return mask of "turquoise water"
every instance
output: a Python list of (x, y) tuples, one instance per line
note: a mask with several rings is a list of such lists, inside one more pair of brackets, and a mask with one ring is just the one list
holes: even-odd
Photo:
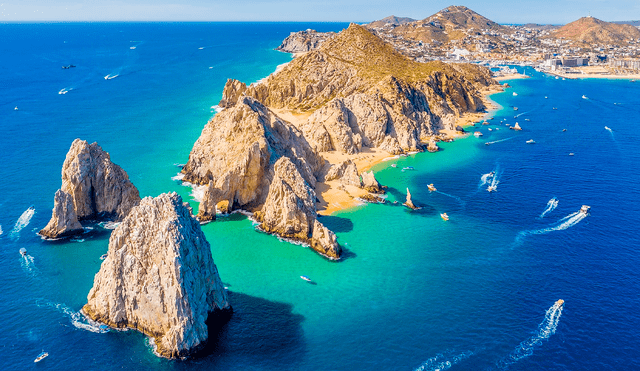
[[(174, 190), (190, 201), (191, 190), (173, 179), (214, 109), (227, 77), (256, 82), (291, 57), (273, 50), (289, 32), (304, 29), (339, 30), (347, 24), (170, 24), (1, 24), (0, 85), (0, 150), (0, 196), (0, 262), (6, 283), (1, 291), (0, 364), (7, 370), (24, 370), (43, 349), (51, 355), (39, 365), (54, 369), (132, 369), (387, 370), (486, 369), (547, 370), (636, 369), (640, 366), (639, 337), (634, 325), (639, 322), (638, 238), (634, 228), (638, 221), (639, 136), (635, 127), (640, 119), (640, 85), (626, 81), (592, 80), (558, 80), (527, 69), (530, 79), (509, 81), (513, 88), (491, 97), (504, 108), (492, 114), (492, 125), (477, 128), (485, 134), (440, 145), (444, 150), (385, 161), (372, 169), (381, 183), (389, 186), (389, 200), (404, 200), (406, 186), (421, 209), (413, 212), (395, 205), (361, 205), (320, 219), (336, 233), (349, 254), (341, 263), (330, 262), (307, 249), (258, 232), (247, 218), (237, 213), (203, 226), (223, 282), (229, 287), (234, 316), (212, 339), (209, 353), (190, 361), (170, 361), (154, 357), (143, 335), (133, 332), (94, 333), (76, 313), (83, 305), (108, 244), (109, 231), (96, 227), (80, 239), (44, 243), (35, 233), (48, 222), (64, 156), (75, 137), (98, 142), (129, 175), (143, 197)], [(495, 170), (498, 192), (488, 193), (481, 177)], [(545, 320), (545, 314), (559, 298), (565, 300), (564, 310)], [(590, 217), (572, 216), (584, 203), (593, 207)], [(552, 198), (558, 199), (557, 207), (540, 217)], [(523, 132), (509, 131), (505, 123), (522, 125)], [(23, 259), (17, 251), (24, 246), (32, 259)], [(429, 192), (425, 186), (433, 182), (439, 192)], [(312, 277), (315, 286), (300, 279), (299, 275)], [(439, 216), (443, 211), (451, 217), (446, 223)], [(61, 70), (67, 64), (78, 65), (75, 69)], [(416, 171), (399, 170), (412, 165)]]

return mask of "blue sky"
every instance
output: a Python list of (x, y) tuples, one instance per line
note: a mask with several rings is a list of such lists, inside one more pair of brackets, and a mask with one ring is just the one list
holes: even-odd
[(401, 1), (379, 0), (231, 0), (224, 1), (214, 0), (29, 0), (0, 0), (0, 22), (5, 21), (343, 21), (366, 22), (393, 15), (422, 19), (450, 5), (464, 5), (498, 23), (543, 23), (564, 24), (588, 15), (608, 21), (640, 19), (640, 0), (499, 0), (495, 1), (471, 0), (455, 4), (445, 0), (405, 0)]

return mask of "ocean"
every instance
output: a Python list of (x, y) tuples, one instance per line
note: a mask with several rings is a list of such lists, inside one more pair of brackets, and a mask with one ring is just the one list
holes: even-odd
[[(410, 211), (402, 206), (363, 204), (319, 219), (335, 232), (348, 253), (342, 262), (331, 262), (304, 247), (256, 231), (253, 222), (237, 213), (203, 226), (222, 280), (229, 289), (234, 316), (218, 333), (212, 335), (209, 353), (184, 362), (156, 358), (144, 336), (134, 331), (101, 331), (87, 323), (79, 314), (108, 246), (109, 230), (96, 225), (83, 236), (59, 241), (42, 241), (36, 233), (48, 223), (65, 156), (74, 138), (98, 142), (125, 171), (144, 197), (175, 191), (197, 208), (194, 191), (174, 178), (206, 123), (214, 114), (226, 79), (235, 78), (248, 83), (262, 79), (292, 57), (274, 50), (290, 32), (311, 28), (321, 31), (340, 31), (346, 23), (84, 23), (0, 24), (0, 197), (0, 264), (4, 283), (0, 295), (0, 365), (3, 370), (25, 370), (36, 366), (54, 370), (101, 370), (124, 369), (167, 370), (567, 370), (640, 369), (640, 283), (639, 274), (640, 170), (640, 84), (625, 80), (562, 80), (518, 66), (532, 78), (507, 81), (513, 87), (490, 97), (502, 107), (492, 113), (491, 125), (474, 128), (484, 134), (441, 144), (442, 151), (392, 159), (372, 168), (380, 182), (389, 187), (388, 200), (404, 201), (407, 186), (420, 210)], [(37, 365), (32, 360), (44, 349), (50, 356)], [(577, 213), (583, 204), (591, 206), (590, 217)], [(520, 133), (507, 129), (517, 121), (523, 129)], [(300, 275), (310, 276), (316, 285), (300, 280)], [(451, 219), (445, 222), (439, 216), (445, 211)], [(495, 184), (496, 192), (486, 192), (489, 184)], [(27, 248), (27, 257), (20, 256), (19, 248)], [(438, 191), (427, 191), (432, 182)]]

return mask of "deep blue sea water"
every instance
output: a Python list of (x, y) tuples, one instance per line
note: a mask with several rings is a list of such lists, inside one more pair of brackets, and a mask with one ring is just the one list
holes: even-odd
[[(392, 205), (363, 205), (322, 218), (351, 254), (340, 263), (329, 262), (305, 248), (256, 232), (247, 217), (236, 214), (203, 227), (223, 281), (229, 288), (235, 315), (213, 338), (210, 354), (190, 361), (170, 361), (154, 357), (144, 336), (132, 331), (98, 333), (78, 315), (108, 246), (109, 231), (96, 226), (93, 231), (73, 240), (43, 242), (35, 233), (49, 221), (55, 191), (60, 187), (60, 172), (67, 150), (75, 137), (97, 142), (126, 170), (143, 197), (173, 190), (192, 201), (191, 190), (173, 179), (217, 104), (227, 77), (251, 83), (263, 78), (292, 57), (273, 50), (290, 32), (309, 28), (338, 31), (347, 24), (325, 23), (87, 23), (79, 24), (0, 24), (0, 261), (3, 283), (0, 300), (0, 369), (21, 370), (37, 367), (58, 370), (152, 369), (157, 370), (439, 370), (640, 370), (640, 298), (638, 225), (640, 221), (640, 84), (624, 80), (561, 80), (526, 69), (533, 78), (509, 81), (512, 88), (491, 98), (503, 107), (492, 114), (492, 125), (477, 127), (485, 135), (442, 144), (442, 151), (386, 161), (373, 168), (379, 181), (390, 187), (389, 200), (402, 200), (407, 186), (421, 210), (414, 212)], [(494, 170), (497, 192), (489, 193), (481, 178)], [(51, 355), (37, 366), (32, 360), (44, 349)], [(591, 217), (575, 214), (583, 204), (591, 205)], [(525, 129), (521, 133), (507, 130), (516, 121)], [(298, 277), (309, 275), (318, 285), (309, 285)], [(552, 308), (558, 299), (566, 300), (562, 311)], [(17, 251), (23, 246), (29, 251), (26, 260)], [(541, 216), (555, 198), (557, 206)], [(439, 216), (443, 211), (451, 217), (446, 223)], [(61, 66), (71, 64), (78, 66), (64, 71)], [(426, 190), (432, 182), (439, 191)], [(412, 165), (416, 171), (399, 170)]]

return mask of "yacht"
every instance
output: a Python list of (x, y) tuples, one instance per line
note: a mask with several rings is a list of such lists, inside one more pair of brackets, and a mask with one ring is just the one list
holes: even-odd
[(475, 131), (477, 132), (474, 132), (474, 136), (476, 137), (480, 137), (483, 136), (483, 133), (479, 131)]
[(428, 190), (431, 191), (437, 191), (436, 187), (433, 184), (429, 184), (428, 186)]
[(513, 110), (516, 111), (518, 110), (518, 107), (513, 107)]
[(19, 251), (22, 256), (26, 256), (27, 254), (27, 250), (23, 247), (24, 248), (20, 248)]
[(513, 92), (513, 96), (517, 96), (518, 94), (515, 92)]
[(487, 191), (490, 192), (495, 192), (497, 188), (495, 185), (490, 185), (487, 187)]
[(590, 210), (590, 206), (586, 205), (582, 205), (581, 210), (580, 208), (580, 213), (582, 213), (586, 215), (589, 215)]
[(584, 95), (582, 95), (582, 99), (587, 99), (589, 98)]
[(49, 355), (47, 352), (43, 352), (34, 360), (34, 364), (35, 363), (39, 362), (45, 358)]
[(528, 140), (525, 142), (528, 144), (535, 144), (536, 142), (532, 139)]
[(391, 167), (396, 168), (397, 166), (397, 164), (391, 164)]
[(441, 213), (440, 215), (441, 217), (444, 221), (448, 221), (449, 220), (449, 216), (445, 213)]
[(305, 276), (300, 276), (300, 278), (308, 282), (311, 282), (312, 281), (309, 277)]

